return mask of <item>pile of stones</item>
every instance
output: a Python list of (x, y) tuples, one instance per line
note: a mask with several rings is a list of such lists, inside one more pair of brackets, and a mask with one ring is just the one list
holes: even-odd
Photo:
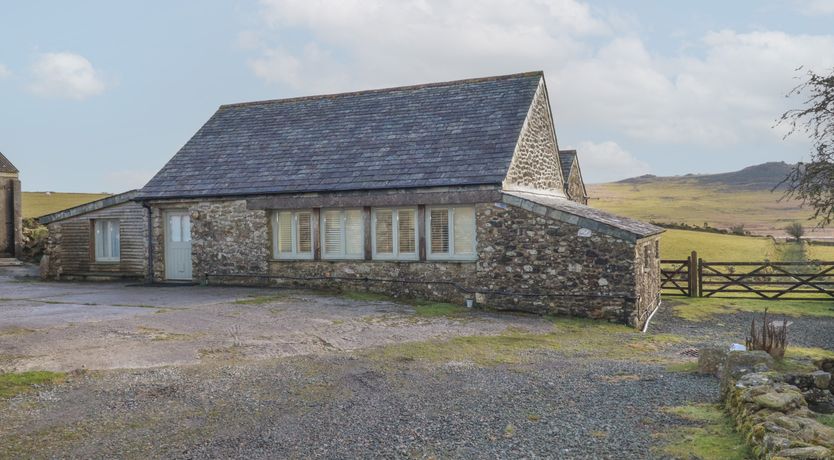
[(745, 436), (757, 458), (766, 459), (834, 459), (834, 429), (816, 420), (816, 413), (834, 413), (834, 405), (832, 373), (834, 360), (823, 360), (815, 363), (819, 369), (812, 372), (796, 374), (775, 372), (773, 357), (762, 351), (729, 351), (719, 348), (700, 349), (699, 358), (699, 372), (712, 374), (720, 379), (722, 400), (727, 410), (735, 419), (738, 430)]

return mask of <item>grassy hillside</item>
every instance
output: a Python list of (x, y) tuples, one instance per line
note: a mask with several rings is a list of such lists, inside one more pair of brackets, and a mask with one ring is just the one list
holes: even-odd
[(811, 211), (800, 207), (800, 203), (794, 200), (781, 200), (782, 192), (770, 192), (783, 178), (790, 166), (780, 163), (766, 163), (733, 173), (668, 177), (645, 176), (612, 183), (588, 185), (588, 190), (591, 197), (591, 206), (618, 214), (643, 220), (667, 223), (684, 223), (701, 227), (705, 222), (711, 226), (725, 229), (737, 225), (744, 225), (745, 229), (755, 234), (780, 236), (784, 235), (783, 228), (790, 222), (802, 222), (814, 236), (833, 236), (834, 232), (813, 230), (814, 223), (806, 220), (812, 215)]
[(23, 192), (22, 199), (22, 213), (24, 218), (33, 217), (38, 217), (110, 196), (108, 194), (80, 193), (31, 192)]
[[(698, 253), (699, 257), (708, 261), (731, 261), (735, 262), (768, 260), (775, 261), (793, 261), (802, 259), (802, 251), (796, 243), (774, 243), (772, 239), (763, 237), (740, 236), (681, 230), (666, 230), (661, 239), (661, 257), (665, 259), (684, 259), (695, 249)], [(808, 245), (804, 245), (805, 258), (828, 261), (834, 261), (834, 246)]]

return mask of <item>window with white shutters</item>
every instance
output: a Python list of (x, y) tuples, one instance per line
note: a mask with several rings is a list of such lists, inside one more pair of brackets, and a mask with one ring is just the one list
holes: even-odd
[(417, 245), (417, 213), (416, 208), (382, 208), (372, 210), (372, 236), (373, 258), (383, 260), (418, 260)]
[(120, 260), (120, 227), (119, 220), (113, 219), (101, 219), (94, 222), (95, 244), (95, 260), (98, 262), (116, 262)]
[(273, 214), (273, 254), (276, 259), (313, 259), (312, 242), (312, 211), (280, 211)]
[(322, 210), (321, 215), (321, 221), (322, 259), (360, 259), (364, 257), (364, 231), (362, 211), (358, 209), (347, 209), (345, 210)]
[(475, 209), (471, 206), (461, 206), (457, 207), (429, 207), (427, 211), (426, 233), (427, 237), (427, 258), (437, 260), (473, 260), (477, 259), (476, 246)]

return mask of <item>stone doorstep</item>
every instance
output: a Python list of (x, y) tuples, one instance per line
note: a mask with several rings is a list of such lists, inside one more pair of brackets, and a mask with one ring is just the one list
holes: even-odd
[(14, 258), (0, 258), (0, 267), (19, 266), (23, 265), (24, 264), (20, 261)]

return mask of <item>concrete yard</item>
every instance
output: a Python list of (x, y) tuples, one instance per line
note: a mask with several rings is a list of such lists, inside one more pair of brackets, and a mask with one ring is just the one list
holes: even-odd
[[(371, 296), (257, 288), (186, 286), (167, 287), (103, 283), (39, 282), (8, 269), (0, 279), (0, 374), (42, 370), (62, 372), (51, 382), (0, 400), (0, 458), (30, 457), (235, 458), (500, 458), (512, 457), (605, 458), (667, 458), (688, 451), (692, 437), (702, 423), (672, 414), (668, 408), (716, 403), (717, 381), (691, 373), (691, 347), (701, 339), (684, 333), (641, 334), (625, 326), (601, 322), (474, 311), (451, 305), (396, 302)], [(728, 433), (725, 445), (742, 445)], [(665, 312), (663, 322), (669, 325), (675, 320)]]

